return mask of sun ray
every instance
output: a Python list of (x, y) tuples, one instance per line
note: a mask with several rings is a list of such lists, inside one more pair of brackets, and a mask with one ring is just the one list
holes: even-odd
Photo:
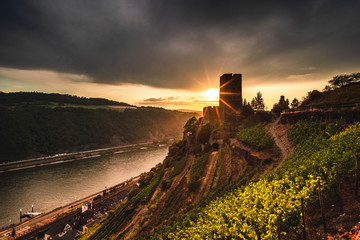
[(234, 76), (233, 78), (228, 81), (220, 86), (220, 89), (232, 82), (235, 78)]
[(241, 93), (237, 93), (227, 92), (220, 92), (220, 95), (241, 95)]
[(220, 116), (219, 109), (218, 107), (215, 108), (216, 110), (217, 117), (221, 126), (222, 123), (221, 118)]
[(220, 98), (219, 100), (223, 103), (233, 111), (238, 114), (240, 112), (235, 109), (229, 104), (224, 100)]

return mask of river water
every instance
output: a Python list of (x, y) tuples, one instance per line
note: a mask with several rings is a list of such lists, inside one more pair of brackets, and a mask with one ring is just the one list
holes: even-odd
[(31, 205), (34, 204), (34, 212), (47, 212), (75, 201), (105, 189), (105, 187), (110, 187), (149, 170), (158, 163), (164, 161), (168, 151), (168, 146), (161, 146), (161, 147), (149, 149), (139, 149), (135, 151), (126, 152), (109, 156), (81, 160), (21, 170), (10, 172), (0, 173), (0, 228), (8, 225), (19, 222), (19, 211), (27, 212), (31, 211)]

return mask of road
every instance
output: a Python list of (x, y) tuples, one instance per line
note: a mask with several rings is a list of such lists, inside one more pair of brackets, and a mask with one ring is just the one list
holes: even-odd
[[(63, 213), (73, 214), (75, 215), (79, 210), (76, 208), (81, 207), (82, 203), (89, 201), (95, 198), (97, 195), (102, 194), (102, 191), (91, 195), (72, 203), (36, 217), (15, 226), (16, 237), (10, 237), (11, 231), (12, 233), (12, 228), (7, 229), (1, 232), (0, 233), (0, 240), (4, 240), (15, 239), (40, 229), (45, 226), (50, 224), (56, 220), (56, 216)], [(131, 189), (135, 187), (139, 179), (139, 176), (132, 179), (132, 181), (128, 183), (123, 186), (117, 186), (115, 191), (109, 193), (103, 197), (93, 203), (95, 205), (101, 202), (118, 194), (130, 191)]]
[(0, 163), (0, 173), (2, 172), (19, 170), (27, 168), (31, 168), (35, 167), (67, 162), (72, 161), (98, 157), (102, 155), (112, 154), (121, 152), (134, 149), (133, 150), (143, 147), (151, 146), (154, 144), (151, 142), (147, 142), (145, 143), (141, 143), (122, 146), (104, 148), (85, 151), (78, 152), (57, 154), (53, 156), (29, 159), (16, 161), (12, 162)]

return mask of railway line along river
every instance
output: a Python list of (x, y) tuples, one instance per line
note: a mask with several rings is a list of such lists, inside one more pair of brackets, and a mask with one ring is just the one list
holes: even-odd
[(162, 145), (158, 147), (141, 147), (110, 155), (67, 162), (38, 167), (0, 173), (0, 228), (20, 222), (20, 208), (24, 212), (30, 212), (33, 203), (35, 212), (47, 212), (103, 190), (133, 177), (137, 176), (143, 172), (148, 171), (158, 163), (163, 161), (167, 154), (168, 150), (168, 145)]

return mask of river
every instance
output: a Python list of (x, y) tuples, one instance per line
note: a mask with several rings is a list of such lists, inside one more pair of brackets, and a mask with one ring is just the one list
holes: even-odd
[(168, 146), (162, 146), (157, 148), (142, 149), (106, 156), (63, 163), (33, 168), (26, 169), (10, 172), (0, 173), (0, 228), (15, 223), (19, 223), (19, 212), (22, 208), (23, 213), (31, 211), (31, 205), (34, 204), (34, 212), (47, 212), (56, 208), (70, 203), (105, 189), (105, 187), (110, 187), (149, 170), (158, 163), (164, 160), (168, 151)]

